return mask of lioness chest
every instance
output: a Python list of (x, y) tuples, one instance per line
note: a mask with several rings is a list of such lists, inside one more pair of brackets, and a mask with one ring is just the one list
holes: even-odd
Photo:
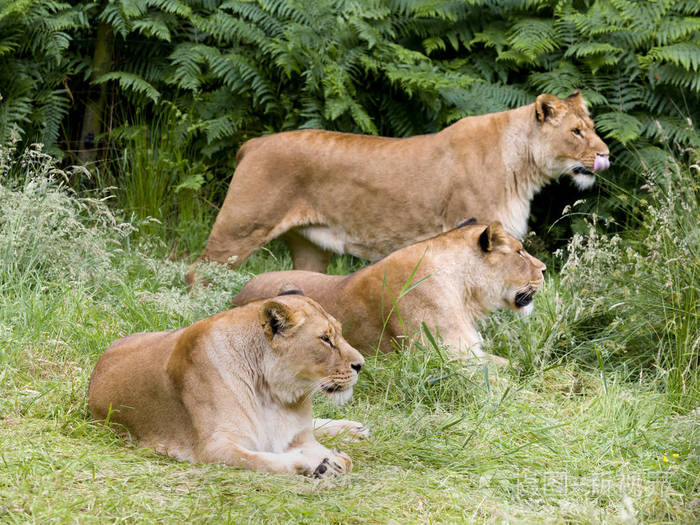
[(278, 453), (285, 452), (293, 442), (299, 433), (311, 428), (312, 422), (309, 416), (305, 416), (295, 411), (289, 410), (283, 407), (266, 405), (261, 407), (258, 413), (257, 422), (254, 432), (256, 439), (255, 448), (259, 451)]

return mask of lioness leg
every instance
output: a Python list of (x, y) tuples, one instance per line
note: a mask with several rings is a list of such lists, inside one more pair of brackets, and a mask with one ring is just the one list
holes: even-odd
[(282, 453), (259, 452), (250, 450), (231, 442), (226, 448), (222, 447), (216, 450), (209, 450), (207, 456), (201, 459), (206, 462), (219, 463), (255, 471), (262, 472), (289, 474), (298, 474), (311, 476), (323, 460), (314, 462), (311, 458), (307, 458), (300, 449), (296, 449)]
[(480, 338), (475, 341), (470, 334), (458, 333), (442, 337), (443, 343), (447, 346), (450, 357), (468, 363), (493, 364), (499, 366), (506, 366), (510, 363), (508, 359), (488, 353), (482, 350)]
[(294, 230), (290, 230), (284, 235), (284, 239), (290, 250), (294, 269), (325, 273), (329, 264), (332, 253), (317, 246)]
[(359, 441), (368, 438), (370, 433), (368, 428), (362, 423), (344, 419), (336, 420), (321, 418), (314, 418), (313, 423), (315, 433), (318, 435), (334, 436), (341, 435), (344, 439), (352, 441)]
[[(446, 315), (432, 321), (425, 319), (426, 325), (430, 328), (434, 327), (447, 350), (450, 357), (468, 363), (494, 364), (500, 366), (509, 365), (509, 360), (486, 352), (482, 348), (482, 339), (477, 331), (464, 321), (467, 316), (466, 311), (459, 315)], [(455, 306), (447, 311), (460, 312), (459, 307)]]
[(199, 456), (197, 460), (213, 463), (222, 463), (228, 465), (261, 472), (292, 474), (320, 477), (348, 472), (352, 469), (352, 462), (348, 456), (340, 452), (329, 450), (313, 439), (306, 440), (298, 446), (282, 453), (277, 453), (253, 451), (237, 443), (233, 437), (224, 433), (217, 433), (212, 438)]
[[(233, 255), (237, 258), (230, 263), (232, 268), (239, 266), (255, 251), (271, 240), (282, 234), (296, 225), (295, 219), (298, 214), (289, 211), (289, 206), (284, 206), (268, 196), (269, 202), (237, 202), (230, 191), (219, 214), (216, 219), (206, 245), (201, 255), (196, 261), (210, 261), (226, 264)], [(192, 268), (185, 277), (189, 286), (196, 284), (198, 277)]]

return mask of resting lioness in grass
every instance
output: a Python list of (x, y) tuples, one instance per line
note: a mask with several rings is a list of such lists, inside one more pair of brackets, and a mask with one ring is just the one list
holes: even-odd
[[(197, 322), (189, 327), (171, 332), (139, 333), (117, 340), (102, 355), (91, 377), (89, 391), (89, 408), (95, 418), (119, 423), (139, 439), (140, 445), (181, 460), (226, 464), (260, 471), (320, 476), (351, 471), (352, 462), (346, 454), (330, 450), (318, 443), (313, 434), (311, 393), (319, 388), (340, 402), (348, 401), (364, 362), (362, 356), (343, 339), (340, 325), (315, 302), (307, 297), (288, 295), (234, 309)], [(361, 434), (366, 431), (360, 424), (344, 420), (324, 421), (322, 430), (330, 434), (345, 430)]]
[[(562, 173), (568, 173), (582, 189), (594, 184), (594, 172), (607, 169), (609, 150), (595, 132), (584, 101), (578, 91), (564, 100), (548, 94), (539, 95), (533, 104), (498, 113), (464, 118), (438, 133), (407, 138), (390, 138), (312, 130), (284, 132), (248, 140), (239, 150), (237, 168), (200, 260), (238, 265), (267, 241), (284, 234), (296, 269), (325, 272), (331, 252), (349, 254), (374, 261), (402, 247), (450, 229), (465, 217), (478, 217), (484, 224), (499, 220), (510, 234), (522, 239), (526, 232), (531, 200), (540, 189)], [(189, 285), (197, 281), (197, 275), (191, 270), (187, 277)]]
[[(417, 333), (422, 320), (431, 330), (435, 330), (457, 358), (485, 357), (475, 322), (497, 308), (509, 308), (525, 313), (532, 311), (533, 297), (542, 284), (545, 265), (524, 250), (520, 241), (505, 232), (500, 223), (495, 222), (488, 226), (469, 224), (398, 250), (385, 258), (348, 276), (331, 276), (316, 272), (290, 271), (264, 273), (253, 278), (233, 300), (233, 304), (240, 305), (278, 294), (281, 289), (295, 288), (317, 301), (332, 315), (342, 322), (344, 336), (352, 345), (365, 352), (376, 345), (384, 352), (392, 350), (391, 339), (411, 336)], [(501, 364), (508, 361), (494, 356), (488, 356)]]

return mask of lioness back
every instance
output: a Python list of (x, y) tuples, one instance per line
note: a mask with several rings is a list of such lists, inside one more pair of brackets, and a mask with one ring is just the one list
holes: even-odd
[[(194, 437), (191, 431), (192, 423), (177, 397), (165, 371), (165, 365), (169, 360), (182, 330), (171, 332), (139, 333), (115, 341), (101, 356), (90, 379), (89, 392), (89, 409), (95, 419), (107, 419), (120, 424), (133, 435), (139, 437), (143, 446), (149, 446), (180, 460), (194, 460), (191, 451), (194, 445)], [(137, 411), (128, 407), (139, 407)], [(153, 429), (158, 429), (157, 436)]]
[[(269, 272), (253, 277), (233, 299), (231, 306), (241, 306), (251, 302), (272, 297), (284, 292), (300, 292), (304, 295), (314, 298), (321, 298), (330, 293), (333, 288), (337, 288), (346, 277), (342, 276), (332, 276), (316, 272), (300, 271), (286, 271)], [(323, 301), (318, 302), (323, 305)]]

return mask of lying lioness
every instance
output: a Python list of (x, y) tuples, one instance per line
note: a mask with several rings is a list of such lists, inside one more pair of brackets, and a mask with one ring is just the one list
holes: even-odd
[[(340, 325), (313, 300), (300, 296), (289, 295), (231, 310), (197, 322), (189, 327), (171, 332), (139, 333), (117, 340), (102, 355), (91, 377), (89, 391), (89, 406), (93, 417), (119, 423), (140, 440), (140, 445), (181, 460), (227, 464), (260, 471), (321, 476), (350, 471), (352, 462), (346, 454), (330, 450), (319, 444), (313, 436), (311, 393), (318, 388), (340, 401), (349, 400), (364, 360), (342, 337)], [(341, 428), (362, 427), (358, 424), (342, 420), (335, 422), (326, 420), (323, 430), (333, 434)]]
[[(569, 173), (582, 189), (594, 183), (594, 172), (608, 168), (608, 148), (596, 134), (582, 97), (578, 91), (564, 100), (544, 93), (532, 104), (504, 112), (464, 118), (436, 134), (399, 139), (311, 130), (293, 131), (252, 139), (239, 149), (237, 168), (200, 260), (239, 264), (269, 240), (284, 234), (296, 269), (325, 272), (330, 253), (347, 253), (374, 261), (402, 247), (450, 229), (465, 217), (477, 217), (484, 223), (499, 220), (509, 233), (521, 239), (526, 232), (531, 200), (537, 192), (559, 174)], [(197, 278), (191, 270), (187, 279), (191, 285)]]
[[(282, 289), (295, 288), (317, 301), (330, 313), (343, 323), (343, 332), (347, 340), (362, 351), (369, 351), (375, 344), (384, 352), (392, 350), (391, 339), (410, 336), (416, 333), (422, 320), (431, 330), (435, 330), (458, 358), (485, 357), (475, 322), (497, 308), (510, 308), (525, 313), (531, 312), (533, 297), (542, 284), (545, 265), (525, 251), (520, 242), (505, 232), (500, 223), (495, 222), (490, 225), (466, 225), (401, 249), (376, 263), (347, 276), (331, 276), (315, 272), (291, 271), (264, 273), (253, 278), (234, 299), (233, 303), (239, 305), (275, 295)], [(507, 360), (493, 356), (488, 356), (501, 364)]]

